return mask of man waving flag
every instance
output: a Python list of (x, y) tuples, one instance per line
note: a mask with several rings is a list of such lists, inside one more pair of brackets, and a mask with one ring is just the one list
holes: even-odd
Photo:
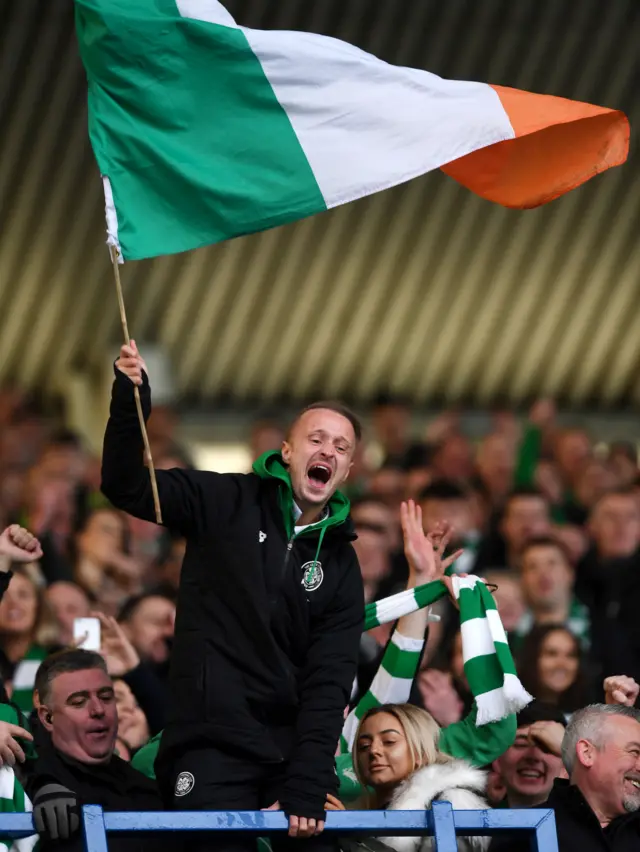
[(293, 221), (393, 186), (439, 168), (482, 197), (509, 207), (526, 208), (546, 203), (627, 158), (629, 126), (622, 112), (564, 99), (479, 83), (447, 80), (422, 70), (392, 66), (344, 42), (310, 33), (252, 30), (239, 26), (218, 0), (76, 0), (77, 33), (89, 83), (89, 123), (91, 140), (105, 185), (109, 239), (128, 260), (184, 251)]

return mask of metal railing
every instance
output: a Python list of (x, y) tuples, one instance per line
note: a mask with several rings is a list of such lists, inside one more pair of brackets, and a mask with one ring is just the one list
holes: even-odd
[[(505, 832), (528, 832), (533, 842), (531, 848), (539, 852), (558, 852), (554, 812), (550, 809), (514, 810), (510, 809), (454, 811), (448, 802), (435, 802), (429, 811), (355, 811), (329, 812), (325, 830), (340, 835), (383, 836), (429, 835), (434, 836), (436, 852), (457, 852), (456, 835), (478, 835), (491, 836)], [(259, 837), (285, 831), (289, 825), (282, 812), (245, 811), (183, 812), (105, 812), (99, 805), (83, 806), (83, 828), (87, 852), (108, 852), (107, 833), (208, 831), (245, 832)], [(1, 814), (0, 819), (0, 835), (17, 838), (34, 834), (32, 814)]]

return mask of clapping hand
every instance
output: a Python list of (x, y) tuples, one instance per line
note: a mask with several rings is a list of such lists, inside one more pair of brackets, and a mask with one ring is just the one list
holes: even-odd
[(112, 677), (120, 677), (130, 672), (138, 666), (140, 662), (139, 655), (115, 618), (98, 612), (91, 615), (100, 619), (101, 627), (101, 653), (107, 664), (108, 673)]
[(444, 553), (454, 530), (448, 522), (440, 522), (430, 533), (425, 534), (422, 523), (422, 510), (412, 499), (401, 504), (401, 519), (404, 543), (404, 550), (409, 566), (410, 580), (414, 580), (416, 585), (427, 583), (436, 580), (443, 580), (451, 592), (450, 580), (445, 575), (445, 570), (461, 556), (464, 551), (460, 550), (443, 560)]

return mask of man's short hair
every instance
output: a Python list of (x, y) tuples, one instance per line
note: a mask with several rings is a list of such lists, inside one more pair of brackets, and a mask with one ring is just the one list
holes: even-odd
[(591, 704), (575, 712), (568, 723), (562, 743), (562, 761), (567, 772), (571, 777), (576, 761), (576, 750), (577, 744), (581, 739), (589, 740), (598, 750), (603, 746), (602, 735), (603, 723), (606, 717), (625, 717), (633, 719), (640, 724), (640, 711), (634, 708), (621, 705)]
[(454, 481), (443, 479), (433, 481), (420, 492), (418, 500), (422, 503), (430, 500), (447, 501), (467, 500), (469, 495), (467, 490)]
[(611, 497), (620, 497), (633, 499), (635, 501), (637, 498), (635, 486), (621, 486), (619, 487), (607, 490), (598, 497), (591, 511), (591, 517), (595, 513), (604, 501)]
[(321, 410), (328, 410), (340, 415), (349, 421), (353, 428), (357, 444), (362, 438), (362, 426), (360, 420), (352, 410), (342, 403), (337, 401), (318, 401), (306, 406), (298, 413), (288, 429), (287, 436), (290, 435), (294, 426), (301, 418), (305, 414), (310, 411)]
[(107, 666), (103, 657), (97, 652), (77, 648), (64, 650), (51, 655), (42, 662), (37, 672), (34, 687), (38, 694), (41, 704), (47, 704), (50, 698), (51, 685), (58, 676), (67, 673), (98, 669), (108, 674)]
[(176, 605), (176, 595), (174, 590), (164, 585), (130, 597), (124, 602), (117, 614), (116, 619), (120, 624), (130, 622), (136, 613), (141, 604), (149, 599), (161, 597)]
[(517, 714), (517, 727), (528, 727), (538, 722), (555, 722), (561, 724), (566, 728), (567, 722), (565, 715), (554, 705), (540, 701), (534, 700)]
[(522, 559), (526, 552), (537, 547), (545, 547), (554, 548), (562, 554), (564, 560), (570, 565), (572, 564), (569, 552), (567, 548), (562, 541), (552, 536), (539, 536), (528, 539), (522, 548), (520, 555)]
[(504, 514), (506, 514), (511, 503), (517, 499), (536, 498), (541, 500), (548, 505), (549, 501), (546, 495), (538, 488), (534, 486), (523, 486), (512, 489), (507, 496), (504, 505)]

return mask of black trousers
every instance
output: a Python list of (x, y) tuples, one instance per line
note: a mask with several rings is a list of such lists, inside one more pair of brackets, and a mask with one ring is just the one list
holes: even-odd
[[(279, 800), (284, 778), (284, 765), (255, 764), (243, 758), (238, 758), (214, 748), (202, 748), (182, 754), (169, 770), (159, 773), (158, 780), (167, 810), (189, 811), (224, 810), (259, 810), (269, 807)], [(257, 852), (257, 836), (238, 831), (230, 832), (215, 831), (207, 834), (183, 833), (180, 848), (192, 852)], [(331, 835), (321, 835), (307, 839), (293, 839), (282, 832), (271, 836), (271, 844), (274, 852), (336, 852), (338, 845)]]

